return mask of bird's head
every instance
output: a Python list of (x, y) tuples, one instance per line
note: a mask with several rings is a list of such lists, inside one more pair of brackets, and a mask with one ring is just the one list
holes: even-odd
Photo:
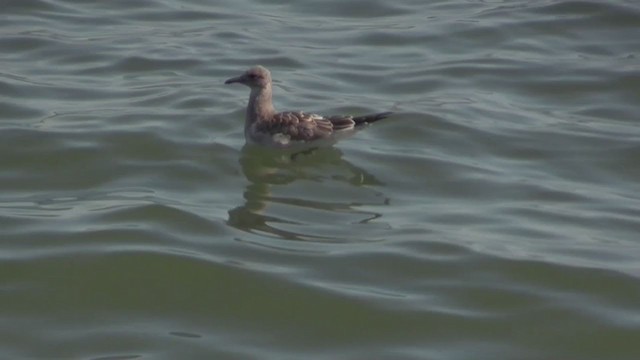
[(239, 76), (226, 80), (224, 84), (240, 83), (245, 85), (251, 88), (263, 88), (268, 86), (271, 82), (271, 75), (269, 70), (262, 66), (258, 65), (249, 69)]

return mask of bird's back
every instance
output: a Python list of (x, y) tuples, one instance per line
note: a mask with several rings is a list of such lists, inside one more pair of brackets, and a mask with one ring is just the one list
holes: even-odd
[(247, 129), (246, 135), (252, 142), (279, 147), (290, 147), (297, 144), (308, 144), (319, 142), (333, 143), (354, 133), (358, 128), (385, 118), (389, 116), (390, 112), (372, 114), (355, 117), (351, 116), (337, 115), (326, 117), (320, 115), (298, 111), (290, 111), (273, 114), (270, 118), (257, 120)]

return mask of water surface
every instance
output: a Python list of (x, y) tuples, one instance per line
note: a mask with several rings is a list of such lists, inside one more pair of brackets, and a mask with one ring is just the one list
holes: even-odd
[[(633, 1), (322, 1), (260, 1), (138, 0), (134, 1), (8, 0), (0, 16), (0, 356), (4, 359), (364, 359), (636, 359), (640, 357), (640, 105), (640, 5)], [(248, 89), (223, 85), (224, 80), (260, 63), (273, 71), (276, 108), (329, 114), (392, 111), (396, 114), (334, 147), (295, 157), (244, 145), (242, 124)]]

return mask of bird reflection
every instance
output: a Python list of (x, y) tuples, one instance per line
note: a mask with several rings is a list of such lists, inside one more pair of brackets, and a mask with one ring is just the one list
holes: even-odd
[[(331, 236), (318, 235), (317, 229), (313, 229), (314, 225), (324, 226), (315, 222), (314, 212), (321, 211), (339, 215), (354, 223), (364, 224), (381, 217), (381, 214), (358, 209), (358, 205), (385, 205), (389, 202), (377, 189), (383, 184), (371, 174), (343, 159), (341, 150), (333, 147), (311, 149), (304, 152), (290, 153), (250, 144), (246, 144), (241, 152), (240, 163), (244, 174), (249, 182), (244, 191), (245, 203), (229, 211), (228, 224), (242, 231), (284, 239), (329, 242), (340, 242), (344, 241)], [(318, 200), (318, 192), (324, 193), (328, 190), (346, 185), (356, 187), (360, 192), (357, 200), (344, 199), (336, 200)], [(269, 211), (270, 206), (284, 206), (295, 212), (297, 220), (304, 217), (303, 221), (286, 219), (275, 211)], [(309, 225), (309, 231), (299, 231), (301, 225)], [(368, 200), (365, 204), (362, 200), (362, 192)], [(307, 217), (304, 210), (310, 210)], [(345, 228), (345, 233), (351, 232)]]

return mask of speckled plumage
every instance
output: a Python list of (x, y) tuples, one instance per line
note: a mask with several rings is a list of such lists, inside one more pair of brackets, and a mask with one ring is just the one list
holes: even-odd
[(342, 137), (350, 135), (361, 126), (387, 117), (391, 113), (387, 112), (355, 117), (347, 115), (343, 116), (337, 115), (326, 117), (320, 115), (298, 111), (276, 112), (272, 104), (272, 89), (270, 72), (262, 66), (256, 66), (246, 71), (243, 75), (226, 80), (225, 84), (236, 83), (241, 83), (252, 88), (246, 113), (245, 133), (246, 141), (270, 146), (281, 147), (287, 147), (325, 142), (333, 143)]

